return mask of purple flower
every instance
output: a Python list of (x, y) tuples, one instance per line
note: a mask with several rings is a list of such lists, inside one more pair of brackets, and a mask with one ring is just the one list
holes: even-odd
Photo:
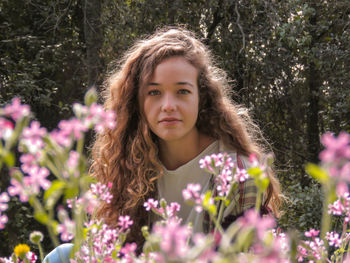
[(4, 192), (0, 194), (0, 212), (6, 211), (8, 207), (8, 204), (7, 204), (9, 201), (10, 200), (8, 194), (5, 192)]
[(327, 133), (322, 136), (321, 139), (322, 144), (326, 147), (325, 150), (322, 151), (319, 156), (322, 161), (327, 162), (337, 162), (343, 158), (350, 159), (350, 135), (345, 132), (341, 132), (337, 138), (333, 135), (331, 133)]
[(47, 133), (46, 129), (42, 127), (40, 127), (40, 123), (37, 121), (33, 121), (30, 127), (28, 128), (29, 127), (24, 128), (22, 135), (21, 143), (22, 143), (27, 146), (30, 152), (36, 152), (42, 148), (43, 148), (45, 144), (42, 139)]
[(30, 109), (28, 105), (25, 105), (21, 104), (21, 102), (19, 98), (13, 98), (11, 104), (5, 106), (4, 110), (6, 115), (11, 117), (14, 121), (16, 121), (23, 118), (24, 117), (29, 116), (30, 112)]
[(133, 224), (133, 220), (130, 219), (130, 216), (126, 215), (127, 216), (119, 216), (118, 220), (118, 224), (121, 228), (121, 231), (125, 231), (126, 230)]

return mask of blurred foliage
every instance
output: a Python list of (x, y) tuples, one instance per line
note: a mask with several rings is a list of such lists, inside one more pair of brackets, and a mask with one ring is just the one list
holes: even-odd
[[(285, 204), (285, 215), (279, 220), (283, 229), (289, 226), (302, 230), (318, 226), (322, 194), (317, 184), (309, 177), (304, 175), (304, 165), (309, 161), (317, 162), (317, 155), (320, 150), (319, 135), (327, 131), (338, 133), (342, 130), (350, 131), (350, 5), (348, 0), (331, 1), (327, 0), (249, 1), (235, 0), (156, 0), (152, 1), (138, 0), (83, 1), (73, 0), (1, 0), (0, 8), (0, 102), (5, 103), (15, 96), (20, 96), (24, 102), (29, 104), (42, 124), (50, 129), (54, 127), (60, 119), (70, 117), (70, 103), (82, 100), (83, 94), (93, 82), (100, 88), (105, 73), (113, 69), (117, 61), (136, 39), (151, 33), (157, 28), (167, 25), (183, 24), (197, 33), (213, 52), (219, 66), (225, 69), (234, 86), (234, 99), (247, 106), (268, 140), (276, 156), (276, 170), (285, 192), (291, 201)], [(12, 236), (18, 228), (17, 222), (23, 222), (23, 228), (30, 232), (31, 227), (26, 225), (27, 219), (25, 213), (11, 217), (7, 229)], [(10, 240), (0, 245), (1, 253), (13, 245), (6, 232), (0, 232), (0, 240)], [(1, 175), (1, 182), (6, 182), (4, 171)], [(91, 61), (96, 61), (96, 68), (92, 69)], [(6, 183), (2, 183), (0, 191), (5, 190)]]

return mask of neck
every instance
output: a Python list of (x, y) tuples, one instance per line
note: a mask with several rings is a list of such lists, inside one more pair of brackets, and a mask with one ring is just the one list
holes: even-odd
[(162, 141), (159, 142), (159, 156), (162, 163), (168, 170), (174, 170), (192, 160), (214, 141), (215, 139), (206, 135), (197, 132), (185, 140), (168, 142)]

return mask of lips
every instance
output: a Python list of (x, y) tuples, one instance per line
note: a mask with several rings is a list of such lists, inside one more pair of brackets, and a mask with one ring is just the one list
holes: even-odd
[(180, 122), (180, 120), (176, 118), (172, 117), (167, 117), (162, 119), (158, 122), (160, 123), (167, 124), (171, 124), (175, 123)]

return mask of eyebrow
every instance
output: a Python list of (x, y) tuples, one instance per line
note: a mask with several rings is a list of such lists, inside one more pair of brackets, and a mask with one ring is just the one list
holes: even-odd
[[(176, 82), (175, 85), (188, 85), (192, 87), (194, 87), (194, 85), (190, 83), (185, 81), (186, 82)], [(161, 84), (154, 82), (150, 82), (146, 85), (149, 86), (160, 86)]]

